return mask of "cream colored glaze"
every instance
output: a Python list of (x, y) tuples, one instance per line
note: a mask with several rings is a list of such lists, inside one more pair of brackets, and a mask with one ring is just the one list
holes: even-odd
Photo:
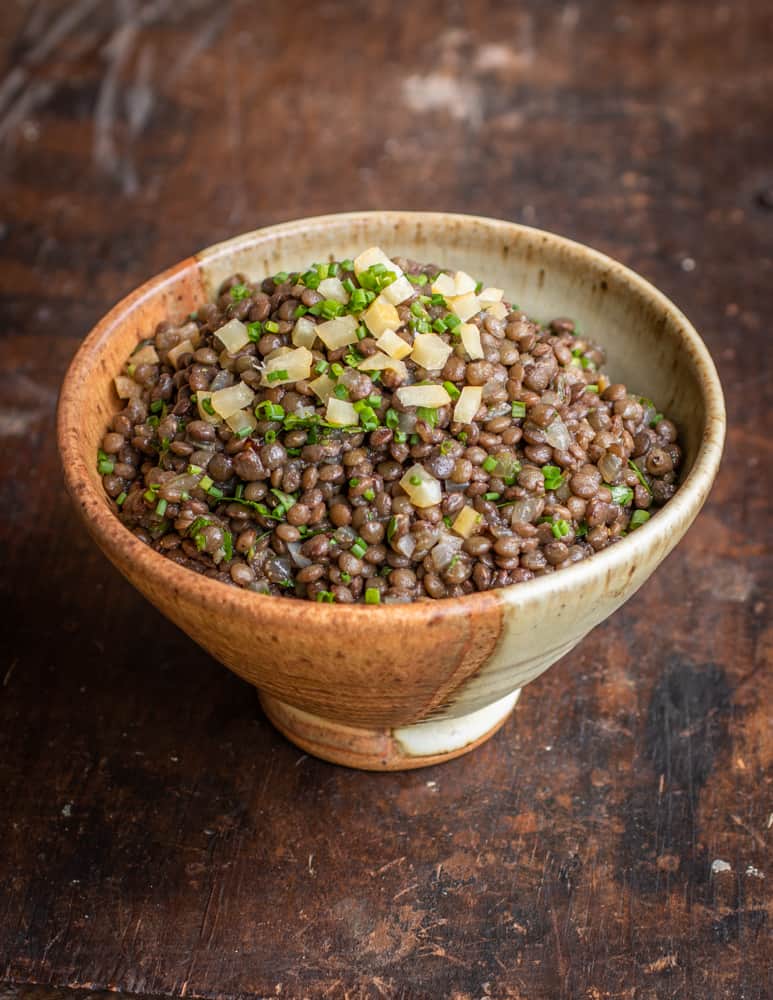
[[(686, 531), (705, 500), (720, 461), (725, 422), (721, 388), (708, 352), (684, 316), (647, 282), (607, 257), (565, 239), (508, 223), (463, 216), (411, 213), (358, 213), (298, 221), (249, 234), (212, 248), (148, 283), (119, 305), (97, 326), (76, 355), (63, 387), (59, 416), (59, 436), (67, 485), (93, 536), (106, 554), (141, 592), (206, 649), (270, 698), (326, 723), (354, 732), (360, 749), (350, 756), (342, 749), (321, 754), (357, 766), (376, 766), (363, 748), (370, 733), (374, 749), (393, 730), (426, 720), (459, 718), (481, 710), (531, 681), (634, 593)], [(109, 415), (119, 407), (109, 383), (136, 341), (169, 313), (180, 320), (233, 271), (242, 271), (253, 277), (357, 252), (375, 243), (388, 252), (463, 268), (502, 288), (527, 311), (541, 319), (560, 314), (577, 317), (584, 331), (607, 347), (611, 376), (650, 396), (679, 423), (686, 445), (686, 478), (675, 498), (653, 519), (623, 542), (567, 570), (512, 587), (459, 599), (379, 608), (321, 605), (251, 594), (207, 580), (171, 563), (136, 540), (109, 511), (93, 459)], [(390, 766), (412, 766), (391, 741)], [(296, 727), (290, 737), (304, 743)]]

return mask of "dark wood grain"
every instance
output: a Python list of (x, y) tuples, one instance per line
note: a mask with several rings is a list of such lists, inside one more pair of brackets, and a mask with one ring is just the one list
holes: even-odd
[[(400, 997), (762, 1000), (771, 995), (771, 735), (770, 324), (773, 303), (773, 20), (766, 0), (551, 3), (341, 3), (33, 0), (3, 4), (0, 13), (0, 289), (2, 300), (0, 540), (3, 554), (0, 731), (0, 972), (10, 998), (60, 998), (66, 988), (163, 996)], [(503, 732), (477, 752), (440, 768), (391, 776), (349, 772), (300, 755), (261, 718), (254, 693), (189, 642), (119, 579), (76, 523), (60, 483), (52, 427), (57, 387), (80, 338), (107, 307), (143, 279), (200, 247), (264, 223), (350, 207), (443, 209), (506, 217), (565, 233), (626, 261), (674, 298), (697, 325), (722, 369), (731, 420), (726, 459), (709, 503), (688, 537), (635, 599), (529, 689)]]

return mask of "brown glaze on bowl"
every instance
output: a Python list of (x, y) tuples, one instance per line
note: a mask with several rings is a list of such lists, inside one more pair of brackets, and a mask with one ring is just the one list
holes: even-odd
[[(716, 369), (696, 330), (668, 299), (630, 270), (595, 251), (560, 237), (511, 223), (468, 216), (430, 213), (382, 212), (344, 214), (300, 220), (246, 234), (193, 256), (146, 283), (114, 307), (83, 342), (64, 379), (58, 411), (58, 437), (67, 488), (93, 538), (112, 562), (147, 599), (217, 659), (258, 688), (266, 714), (287, 737), (311, 753), (342, 764), (371, 769), (399, 769), (435, 763), (471, 750), (499, 727), (513, 708), (519, 692), (632, 595), (685, 533), (703, 505), (719, 466), (725, 431), (724, 403)], [(110, 418), (120, 407), (111, 382), (137, 342), (166, 317), (178, 321), (211, 297), (222, 279), (238, 270), (255, 279), (282, 270), (304, 269), (311, 261), (353, 256), (372, 244), (388, 252), (465, 270), (506, 291), (506, 296), (538, 319), (568, 314), (607, 349), (609, 375), (648, 395), (677, 422), (685, 451), (683, 482), (673, 500), (627, 539), (566, 570), (509, 587), (460, 598), (392, 606), (333, 605), (255, 594), (202, 577), (171, 562), (135, 538), (110, 511), (96, 467), (96, 453)]]

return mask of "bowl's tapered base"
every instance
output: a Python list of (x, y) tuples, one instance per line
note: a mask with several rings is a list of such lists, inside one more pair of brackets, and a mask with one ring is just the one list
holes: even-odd
[(521, 693), (519, 689), (481, 710), (457, 718), (432, 720), (398, 728), (364, 728), (351, 726), (308, 713), (260, 692), (260, 700), (265, 713), (274, 726), (289, 740), (308, 753), (334, 763), (354, 768), (378, 771), (391, 771), (419, 768), (444, 762), (471, 751), (491, 737), (504, 723), (511, 713)]

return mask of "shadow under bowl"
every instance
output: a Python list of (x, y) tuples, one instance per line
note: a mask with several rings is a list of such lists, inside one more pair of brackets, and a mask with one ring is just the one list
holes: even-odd
[[(696, 330), (671, 302), (640, 276), (600, 253), (559, 236), (504, 221), (443, 213), (359, 212), (298, 220), (248, 233), (205, 250), (150, 280), (115, 306), (86, 337), (67, 371), (59, 401), (58, 440), (67, 488), (93, 539), (123, 575), (157, 608), (214, 657), (257, 688), (268, 717), (290, 739), (309, 753), (349, 766), (380, 770), (417, 767), (444, 761), (474, 748), (500, 727), (513, 708), (519, 692), (634, 594), (682, 537), (702, 507), (719, 467), (725, 432), (724, 402), (716, 369)], [(238, 271), (254, 279), (283, 270), (305, 269), (311, 261), (353, 256), (372, 244), (388, 252), (468, 271), (505, 290), (506, 297), (540, 320), (566, 314), (607, 350), (610, 377), (650, 396), (678, 425), (685, 456), (681, 486), (672, 500), (642, 527), (621, 542), (568, 569), (513, 586), (454, 599), (385, 606), (331, 605), (256, 594), (200, 576), (171, 562), (134, 537), (111, 512), (96, 467), (96, 453), (109, 422), (119, 408), (112, 381), (135, 346), (162, 318), (180, 321), (215, 294), (221, 280)]]

